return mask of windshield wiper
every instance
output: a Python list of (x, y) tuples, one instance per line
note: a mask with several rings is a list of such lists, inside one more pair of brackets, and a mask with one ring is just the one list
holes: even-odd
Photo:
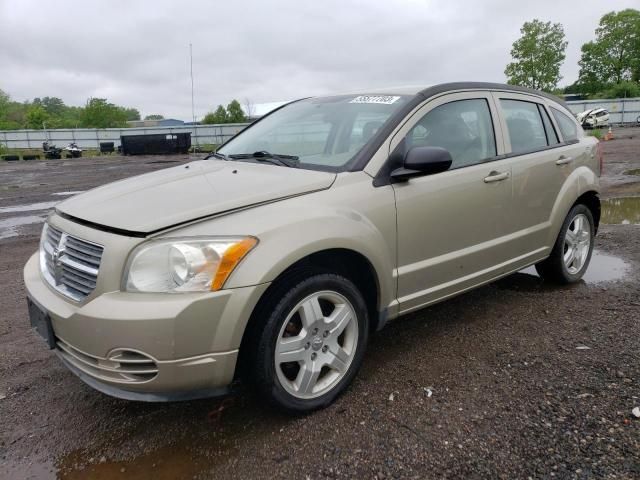
[(261, 162), (267, 162), (282, 166), (294, 168), (298, 167), (298, 161), (299, 157), (291, 155), (279, 154), (275, 154), (265, 151), (258, 151), (253, 153), (239, 154), (230, 154), (228, 157), (232, 159), (254, 159)]
[(211, 153), (205, 157), (205, 159), (209, 159), (213, 157), (216, 158), (224, 160), (229, 160), (226, 155), (217, 152), (213, 152)]

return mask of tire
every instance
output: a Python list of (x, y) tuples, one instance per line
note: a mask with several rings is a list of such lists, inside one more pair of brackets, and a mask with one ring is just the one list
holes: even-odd
[(337, 274), (309, 272), (305, 275), (292, 277), (273, 291), (262, 312), (267, 319), (261, 331), (256, 333), (251, 369), (254, 382), (260, 394), (278, 408), (292, 413), (304, 413), (328, 406), (348, 387), (360, 368), (367, 345), (369, 330), (368, 312), (362, 294), (350, 280)]
[[(568, 284), (577, 282), (582, 278), (588, 267), (593, 250), (595, 226), (591, 211), (584, 205), (578, 204), (571, 209), (565, 220), (549, 257), (541, 262), (535, 265), (537, 272), (544, 280), (560, 284)], [(568, 236), (568, 231), (574, 234)]]

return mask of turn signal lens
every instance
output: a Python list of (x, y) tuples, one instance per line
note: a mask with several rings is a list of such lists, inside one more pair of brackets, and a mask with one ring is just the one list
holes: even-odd
[(223, 254), (218, 267), (211, 289), (214, 291), (221, 289), (229, 276), (238, 264), (255, 246), (258, 242), (256, 238), (252, 237), (247, 237), (241, 241), (230, 246)]

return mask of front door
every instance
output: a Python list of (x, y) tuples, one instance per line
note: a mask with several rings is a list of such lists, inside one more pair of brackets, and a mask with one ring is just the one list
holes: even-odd
[(490, 94), (483, 92), (466, 92), (447, 95), (434, 99), (417, 111), (395, 136), (391, 143), (392, 150), (404, 139), (406, 150), (414, 146), (438, 146), (447, 149), (452, 155), (453, 163), (448, 171), (433, 175), (414, 178), (406, 182), (393, 184), (396, 199), (398, 242), (397, 274), (398, 278), (398, 300), (401, 314), (446, 297), (498, 276), (509, 268), (510, 260), (501, 247), (508, 232), (509, 206), (511, 198), (511, 175), (510, 160), (499, 157), (503, 153), (502, 136), (496, 130), (497, 120), (495, 104)]

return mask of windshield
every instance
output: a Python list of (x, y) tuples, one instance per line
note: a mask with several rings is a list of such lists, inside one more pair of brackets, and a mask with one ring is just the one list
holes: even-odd
[[(218, 152), (233, 160), (262, 160), (267, 155), (296, 158), (296, 167), (332, 171), (342, 171), (399, 107), (407, 102), (410, 96), (392, 95), (345, 95), (339, 96), (305, 99), (288, 105), (268, 116), (230, 140)], [(253, 153), (259, 153), (259, 158), (254, 158)]]

